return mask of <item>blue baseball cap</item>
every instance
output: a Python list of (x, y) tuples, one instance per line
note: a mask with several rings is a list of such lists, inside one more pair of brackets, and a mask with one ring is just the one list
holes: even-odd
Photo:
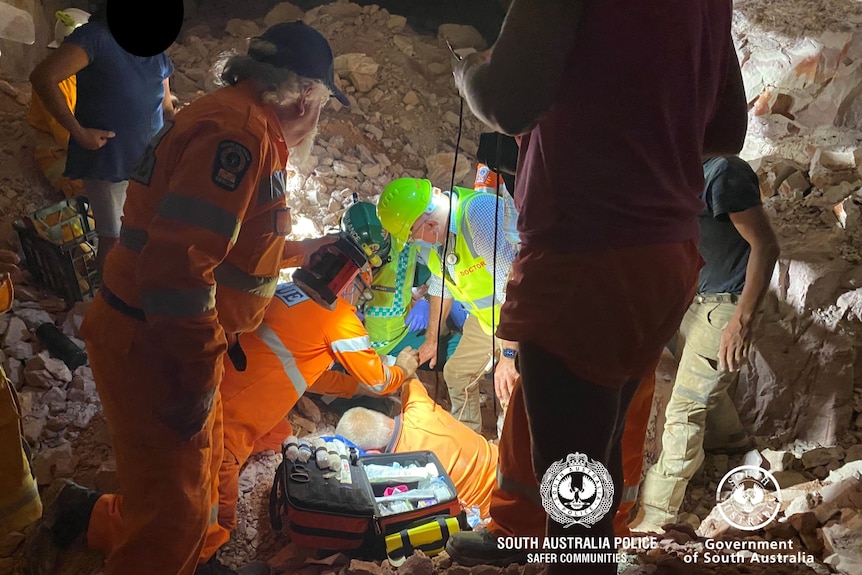
[(320, 81), (332, 91), (335, 98), (343, 105), (349, 106), (349, 100), (336, 86), (334, 80), (334, 58), (329, 43), (318, 31), (301, 21), (295, 21), (276, 24), (267, 29), (258, 39), (267, 41), (276, 46), (275, 54), (256, 49), (253, 40), (250, 44), (248, 54), (253, 59), (292, 71), (300, 76)]

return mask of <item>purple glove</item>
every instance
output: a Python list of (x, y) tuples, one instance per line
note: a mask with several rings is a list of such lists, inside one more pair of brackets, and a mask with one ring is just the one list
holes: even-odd
[(428, 301), (424, 299), (420, 299), (415, 303), (405, 319), (405, 324), (410, 332), (426, 329), (428, 325), (430, 306)]
[(451, 307), (449, 318), (454, 324), (457, 330), (461, 331), (466, 320), (469, 314), (467, 310), (460, 301), (454, 300)]

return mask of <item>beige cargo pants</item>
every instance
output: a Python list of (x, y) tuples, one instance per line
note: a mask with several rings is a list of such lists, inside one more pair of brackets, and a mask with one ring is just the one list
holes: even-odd
[[(455, 351), (446, 361), (443, 372), (451, 400), (451, 412), (454, 417), (478, 433), (482, 433), (482, 424), (480, 403), (479, 382), (483, 374), (489, 372), (492, 355), (492, 337), (483, 331), (479, 322), (474, 316), (469, 315), (464, 323), (461, 339)], [(501, 348), (501, 340), (494, 339), (496, 351)]]
[(726, 443), (742, 440), (746, 435), (727, 389), (736, 382), (737, 373), (721, 372), (718, 367), (718, 354), (721, 336), (737, 307), (734, 303), (696, 303), (689, 307), (680, 327), (678, 354), (680, 361), (671, 397), (666, 408), (666, 418), (662, 438), (662, 450), (658, 460), (647, 473), (641, 492), (644, 515), (641, 527), (657, 527), (675, 521), (689, 482), (704, 461), (704, 440), (709, 426), (709, 438), (718, 438)]

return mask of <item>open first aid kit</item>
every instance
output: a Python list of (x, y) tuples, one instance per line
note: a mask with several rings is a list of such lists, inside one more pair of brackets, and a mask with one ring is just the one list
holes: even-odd
[(273, 529), (287, 533), (293, 542), (306, 547), (328, 551), (340, 551), (359, 558), (388, 560), (396, 566), (419, 549), (431, 557), (442, 551), (450, 535), (455, 532), (470, 529), (461, 508), (455, 486), (435, 455), (429, 451), (359, 456), (357, 451), (336, 440), (322, 445), (314, 445), (304, 439), (293, 442), (288, 438), (283, 448), (283, 460), (277, 469), (270, 497), (270, 517)]

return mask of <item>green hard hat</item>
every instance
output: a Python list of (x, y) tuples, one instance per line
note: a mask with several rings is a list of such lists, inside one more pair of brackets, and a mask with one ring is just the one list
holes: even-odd
[(341, 229), (349, 235), (363, 251), (372, 267), (376, 268), (381, 266), (388, 258), (391, 246), (391, 242), (389, 234), (383, 227), (377, 216), (375, 206), (368, 202), (357, 202), (346, 209), (341, 219)]
[(431, 182), (425, 179), (409, 178), (400, 178), (393, 181), (386, 186), (380, 196), (377, 207), (377, 215), (383, 227), (388, 230), (396, 242), (397, 248), (403, 246), (410, 238), (412, 227), (429, 206), (433, 193)]

